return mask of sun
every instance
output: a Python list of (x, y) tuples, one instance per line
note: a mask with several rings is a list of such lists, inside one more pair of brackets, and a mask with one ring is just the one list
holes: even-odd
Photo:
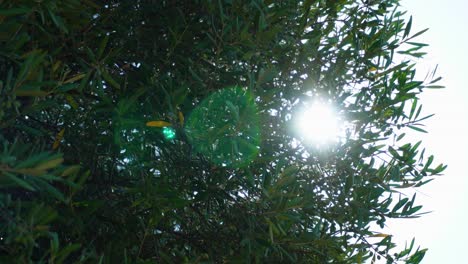
[(302, 109), (298, 114), (295, 125), (298, 133), (306, 144), (312, 144), (319, 146), (327, 145), (337, 140), (340, 132), (340, 121), (339, 116), (333, 106), (329, 103), (317, 101), (318, 102), (313, 102)]

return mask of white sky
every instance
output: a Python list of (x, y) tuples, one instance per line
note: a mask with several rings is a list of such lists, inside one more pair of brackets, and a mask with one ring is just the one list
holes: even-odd
[(428, 54), (425, 59), (418, 61), (418, 67), (420, 76), (424, 77), (428, 68), (432, 69), (438, 64), (438, 72), (444, 79), (439, 83), (447, 88), (440, 90), (426, 90), (421, 97), (426, 114), (435, 113), (435, 117), (425, 121), (428, 134), (417, 134), (418, 140), (423, 139), (422, 145), (426, 148), (426, 157), (429, 153), (435, 155), (434, 164), (443, 163), (448, 165), (445, 175), (418, 189), (417, 201), (424, 206), (425, 211), (434, 211), (416, 220), (400, 220), (389, 223), (390, 231), (399, 243), (410, 242), (412, 238), (416, 237), (416, 244), (429, 249), (422, 263), (427, 264), (454, 263), (468, 263), (468, 174), (465, 168), (468, 163), (468, 91), (467, 85), (468, 81), (468, 0), (403, 0), (401, 4), (413, 17), (413, 33), (426, 28), (431, 29), (415, 41), (431, 44), (426, 50)]

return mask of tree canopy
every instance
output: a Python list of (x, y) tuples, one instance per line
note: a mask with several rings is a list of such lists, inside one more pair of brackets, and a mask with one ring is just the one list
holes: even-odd
[[(401, 188), (418, 188), (446, 169), (444, 165), (433, 165), (434, 157), (426, 154), (420, 142), (405, 142), (406, 131), (423, 132), (421, 106), (417, 96), (426, 89), (440, 88), (435, 70), (423, 80), (416, 79), (416, 59), (424, 56), (425, 44), (417, 42), (417, 37), (425, 32), (411, 32), (412, 20), (399, 5), (399, 0), (306, 0), (302, 1), (242, 0), (203, 0), (183, 1), (161, 0), (41, 0), (0, 0), (0, 263), (358, 263), (383, 261), (387, 263), (419, 263), (426, 253), (412, 242), (402, 251), (396, 249), (392, 237), (381, 230), (389, 218), (416, 218), (423, 212), (413, 196), (402, 195)], [(320, 99), (334, 105), (344, 124), (339, 138), (325, 147), (308, 144), (294, 127), (299, 109), (311, 101)]]

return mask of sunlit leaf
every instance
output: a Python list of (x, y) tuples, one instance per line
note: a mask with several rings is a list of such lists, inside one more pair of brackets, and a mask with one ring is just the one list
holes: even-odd
[(58, 148), (60, 144), (60, 142), (63, 138), (65, 132), (65, 128), (64, 128), (59, 131), (59, 132), (56, 136), (55, 140), (52, 146), (53, 151), (54, 150)]
[(83, 73), (82, 74), (78, 74), (70, 78), (63, 82), (65, 84), (69, 83), (73, 83), (82, 79), (87, 75)]
[(168, 122), (164, 121), (150, 121), (146, 123), (146, 126), (151, 127), (164, 127), (171, 126), (172, 124)]
[(381, 233), (377, 233), (379, 234), (374, 234), (369, 237), (380, 237), (385, 238), (389, 236), (390, 236), (392, 235)]
[(62, 157), (54, 159), (50, 160), (49, 160), (39, 164), (39, 165), (34, 168), (34, 169), (39, 170), (45, 170), (49, 169), (54, 168), (61, 164), (64, 160)]
[(71, 95), (67, 94), (65, 97), (67, 101), (73, 109), (78, 109), (79, 106), (75, 99)]
[(184, 119), (185, 121), (183, 113), (180, 111), (178, 111), (178, 116), (180, 125), (183, 126), (184, 124)]

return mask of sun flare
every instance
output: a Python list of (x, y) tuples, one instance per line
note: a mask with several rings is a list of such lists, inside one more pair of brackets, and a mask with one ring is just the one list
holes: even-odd
[(296, 123), (296, 127), (299, 133), (306, 142), (303, 143), (314, 144), (319, 146), (329, 144), (338, 138), (340, 130), (340, 122), (339, 117), (332, 105), (324, 102), (313, 102), (313, 103), (304, 108), (299, 114)]

